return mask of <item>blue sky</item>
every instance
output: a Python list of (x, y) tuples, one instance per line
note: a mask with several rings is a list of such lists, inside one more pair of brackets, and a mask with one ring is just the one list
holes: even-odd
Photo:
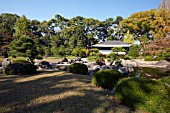
[(125, 18), (136, 12), (149, 10), (155, 8), (159, 7), (158, 6), (161, 2), (161, 0), (47, 0), (1, 0), (0, 5), (0, 13), (12, 13), (17, 14), (21, 16), (24, 15), (29, 19), (36, 19), (41, 21), (46, 20), (53, 18), (55, 14), (59, 14), (69, 19), (78, 16), (82, 16), (88, 18), (92, 17), (93, 18), (101, 20), (104, 20), (110, 17), (115, 18), (117, 17), (115, 16), (121, 16)]

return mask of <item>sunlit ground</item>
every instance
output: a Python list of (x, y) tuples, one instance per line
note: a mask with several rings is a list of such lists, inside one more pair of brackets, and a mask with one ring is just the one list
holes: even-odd
[(53, 72), (52, 70), (47, 72), (40, 72), (39, 74), (28, 76), (10, 76), (0, 75), (0, 112), (4, 113), (7, 112), (12, 112), (10, 113), (17, 112), (27, 113), (34, 112), (41, 112), (50, 113), (54, 112), (73, 113), (106, 113), (104, 112), (112, 113), (129, 112), (128, 108), (124, 106), (119, 104), (118, 102), (114, 100), (114, 96), (106, 90), (97, 87), (92, 85), (90, 76), (86, 75), (80, 75), (57, 71)]

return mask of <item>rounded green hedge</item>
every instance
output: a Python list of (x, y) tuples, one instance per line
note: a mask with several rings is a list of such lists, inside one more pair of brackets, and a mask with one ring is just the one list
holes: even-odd
[(13, 63), (15, 64), (10, 64), (4, 69), (4, 73), (8, 75), (25, 75), (32, 74), (36, 73), (36, 66), (32, 65), (34, 64), (28, 63)]
[(87, 74), (88, 70), (88, 69), (87, 65), (80, 63), (73, 63), (75, 64), (71, 64), (69, 67), (69, 72), (76, 74), (83, 74), (83, 75)]
[(115, 89), (116, 87), (116, 92), (115, 94), (116, 98), (126, 105), (133, 108), (133, 109), (142, 110), (154, 113), (170, 113), (170, 106), (169, 108), (170, 102), (170, 87), (166, 85), (165, 84), (165, 83), (147, 78), (146, 78), (140, 77), (142, 78), (126, 78), (122, 79), (116, 84)]
[(170, 76), (166, 76), (168, 77), (163, 77), (159, 79), (158, 80), (168, 84), (170, 85)]
[(108, 69), (109, 70), (101, 70), (92, 75), (92, 84), (102, 87), (107, 89), (111, 89), (114, 88), (114, 87), (119, 80), (120, 79), (124, 77), (120, 72), (116, 70), (112, 70)]

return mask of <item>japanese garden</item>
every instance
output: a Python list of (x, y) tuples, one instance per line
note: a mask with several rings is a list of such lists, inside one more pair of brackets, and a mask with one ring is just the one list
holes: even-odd
[(162, 2), (157, 8), (139, 12), (135, 12), (127, 18), (120, 16), (113, 18), (108, 18), (103, 21), (93, 18), (86, 18), (81, 16), (77, 16), (69, 19), (59, 14), (55, 14), (53, 18), (44, 21), (32, 20), (24, 16), (20, 16), (16, 14), (8, 13), (1, 13), (0, 16), (0, 112), (5, 113), (42, 113), (40, 112), (51, 113), (149, 113), (170, 113), (170, 4), (166, 0), (162, 0)]

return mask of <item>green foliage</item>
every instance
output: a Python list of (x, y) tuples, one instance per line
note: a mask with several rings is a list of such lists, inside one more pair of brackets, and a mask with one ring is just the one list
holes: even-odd
[(125, 55), (124, 58), (124, 60), (131, 60), (133, 58), (131, 56)]
[(90, 48), (90, 52), (93, 52), (98, 53), (99, 51), (100, 50), (96, 48), (92, 48), (91, 50)]
[(15, 34), (13, 34), (17, 37), (19, 37), (23, 35), (26, 35), (31, 32), (29, 28), (30, 21), (29, 23), (28, 19), (24, 16), (21, 17), (16, 21), (15, 26)]
[(128, 55), (136, 58), (137, 57), (139, 56), (140, 47), (139, 49), (138, 45), (134, 45), (132, 46), (131, 46), (128, 52)]
[(80, 51), (79, 56), (82, 58), (87, 57), (88, 53), (88, 49), (82, 48)]
[(109, 58), (110, 61), (119, 60), (120, 58), (124, 58), (124, 55), (119, 54), (119, 52), (124, 52), (126, 50), (124, 48), (120, 47), (113, 47), (112, 50), (112, 52), (105, 57)]
[(142, 110), (154, 113), (154, 112), (157, 113), (157, 112), (162, 113), (166, 113), (170, 112), (170, 107), (169, 109), (170, 101), (170, 97), (169, 92), (170, 94), (170, 88), (163, 83), (158, 81), (146, 78), (142, 78), (125, 78), (119, 81), (116, 85), (116, 93), (115, 95), (117, 99), (118, 99), (126, 105), (133, 108), (133, 109)]
[(36, 46), (33, 40), (30, 38), (26, 36), (22, 36), (20, 37), (19, 38), (12, 41), (9, 46), (10, 52), (8, 52), (12, 55), (27, 57), (29, 57), (29, 58), (33, 64), (33, 59), (34, 59), (38, 56), (37, 53)]
[(61, 56), (65, 56), (66, 54), (65, 48), (62, 44), (59, 49), (58, 54)]
[[(158, 80), (168, 84), (170, 85), (170, 75), (166, 77), (163, 77), (159, 79)], [(170, 72), (169, 71), (169, 73), (170, 73)]]
[(110, 61), (114, 60), (113, 61), (117, 59), (117, 55), (116, 57), (115, 53), (112, 52), (106, 56)]
[(32, 65), (34, 64), (28, 63), (14, 63), (9, 65), (5, 68), (4, 72), (5, 74), (10, 75), (22, 75), (35, 74), (36, 72), (36, 66)]
[(16, 22), (19, 17), (18, 15), (14, 14), (5, 13), (1, 13), (0, 16), (0, 55), (4, 55), (6, 52), (7, 54), (8, 48), (9, 43), (13, 40), (14, 28)]
[(73, 63), (75, 64), (71, 64), (69, 67), (69, 72), (76, 74), (81, 74), (86, 75), (88, 71), (88, 69), (87, 65), (80, 63)]
[(116, 54), (120, 54), (117, 52), (124, 52), (126, 50), (124, 48), (120, 47), (113, 47), (112, 49), (112, 53), (113, 52)]
[(120, 27), (123, 31), (127, 32), (128, 31), (132, 34), (133, 34), (138, 37), (139, 36), (143, 36), (141, 35), (147, 34), (148, 36), (146, 37), (158, 38), (162, 37), (162, 36), (167, 34), (170, 31), (169, 26), (168, 28), (170, 21), (169, 23), (170, 17), (170, 13), (163, 9), (159, 10), (153, 9), (145, 11), (142, 12), (138, 12), (134, 13), (127, 18), (120, 22)]
[(80, 51), (77, 47), (72, 50), (72, 55), (77, 56), (79, 55), (79, 51)]
[(95, 61), (103, 57), (101, 52), (99, 52), (99, 49), (95, 48), (91, 49), (90, 48), (89, 53), (88, 60)]
[(114, 88), (114, 87), (121, 78), (123, 78), (123, 76), (119, 71), (115, 70), (101, 70), (92, 75), (92, 84), (102, 87), (107, 89), (111, 89)]
[(115, 63), (116, 66), (120, 66), (123, 67), (122, 62), (122, 60), (116, 60)]
[(170, 61), (170, 48), (167, 48), (165, 53), (163, 55), (167, 61)]
[(97, 58), (94, 56), (90, 56), (86, 59), (88, 59), (88, 61), (96, 61)]
[(134, 39), (133, 35), (129, 33), (129, 31), (124, 35), (123, 40), (123, 42), (130, 43), (128, 44), (133, 44), (134, 43)]
[(101, 66), (104, 65), (105, 65), (105, 60), (102, 58), (101, 58), (97, 60), (96, 63), (96, 64)]
[(155, 57), (155, 58), (152, 56), (146, 56), (145, 59), (145, 61), (159, 61), (165, 59), (164, 57)]

